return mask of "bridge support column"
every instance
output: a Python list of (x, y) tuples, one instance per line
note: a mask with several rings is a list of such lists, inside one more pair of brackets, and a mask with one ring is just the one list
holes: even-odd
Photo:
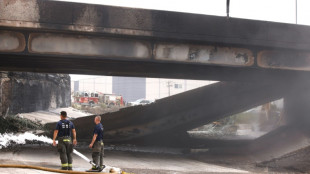
[(1, 71), (0, 72), (0, 117), (2, 116), (6, 116), (6, 112), (7, 114), (9, 104), (8, 103), (8, 99), (9, 95), (8, 97), (9, 90), (12, 90), (10, 89), (12, 88), (8, 87), (8, 83), (7, 83), (9, 79), (8, 80), (8, 76), (7, 72)]
[(301, 90), (292, 92), (286, 97), (284, 99), (284, 120), (287, 125), (294, 126), (298, 128), (302, 128), (303, 130), (308, 129), (310, 130), (310, 91), (309, 89)]
[(2, 82), (2, 72), (0, 72), (0, 118), (3, 114), (1, 113), (3, 113), (2, 104), (2, 96), (3, 98), (2, 93), (2, 85), (3, 87)]
[(310, 146), (310, 94), (310, 90), (307, 83), (298, 83), (291, 85), (291, 87), (284, 96), (284, 106), (283, 117), (284, 125), (256, 139), (250, 143), (249, 149), (249, 153), (256, 155), (257, 159), (262, 160), (269, 160), (280, 157), (284, 155), (297, 150), (305, 147)]

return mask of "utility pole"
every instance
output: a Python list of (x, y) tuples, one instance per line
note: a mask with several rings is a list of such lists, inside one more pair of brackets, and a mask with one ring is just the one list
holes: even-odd
[(172, 81), (168, 81), (167, 83), (168, 91), (168, 96), (170, 96), (170, 87), (174, 86), (173, 85), (173, 82)]
[(158, 99), (162, 98), (161, 97), (160, 93), (161, 95), (161, 90), (160, 86), (161, 88), (161, 83), (160, 78), (158, 78), (159, 82), (157, 83), (159, 84), (158, 88), (159, 88), (158, 92), (159, 96), (158, 94)]
[(298, 9), (297, 4), (297, 0), (295, 0), (295, 20), (297, 25), (297, 15), (298, 17), (297, 11), (297, 7)]
[(2, 98), (3, 98), (2, 93), (3, 84), (2, 81), (2, 76), (3, 72), (0, 72), (0, 117), (1, 117), (3, 112), (2, 107), (2, 101), (3, 103)]
[(226, 8), (227, 20), (229, 17), (229, 12), (230, 0), (226, 0)]

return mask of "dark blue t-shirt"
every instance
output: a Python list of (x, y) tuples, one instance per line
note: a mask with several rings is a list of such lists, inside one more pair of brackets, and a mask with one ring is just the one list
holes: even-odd
[(102, 124), (100, 123), (95, 126), (93, 134), (97, 134), (96, 142), (97, 141), (101, 141), (103, 138), (103, 131), (104, 129)]
[(57, 135), (58, 137), (71, 136), (71, 133), (72, 129), (75, 129), (74, 125), (71, 121), (67, 120), (61, 120), (57, 123), (56, 128), (57, 131), (58, 129), (58, 133)]

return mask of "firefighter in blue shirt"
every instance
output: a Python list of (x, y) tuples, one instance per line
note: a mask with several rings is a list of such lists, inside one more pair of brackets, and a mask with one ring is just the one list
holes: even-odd
[(92, 154), (93, 162), (97, 165), (92, 167), (92, 170), (97, 170), (102, 171), (105, 166), (103, 164), (104, 145), (103, 140), (103, 129), (104, 131), (103, 125), (99, 122), (101, 122), (101, 116), (96, 116), (94, 120), (94, 121), (96, 125), (94, 129), (92, 141), (89, 146), (89, 148), (92, 148)]
[[(56, 136), (58, 139), (58, 143), (57, 147), (59, 154), (60, 152), (61, 168), (63, 170), (72, 170), (72, 159), (73, 145), (77, 145), (76, 137), (76, 133), (74, 125), (71, 121), (67, 120), (67, 113), (63, 110), (60, 114), (60, 116), (61, 120), (57, 123), (56, 128), (54, 131), (53, 138), (53, 146), (56, 146)], [(73, 138), (73, 142), (72, 144), (71, 131), (72, 133)]]

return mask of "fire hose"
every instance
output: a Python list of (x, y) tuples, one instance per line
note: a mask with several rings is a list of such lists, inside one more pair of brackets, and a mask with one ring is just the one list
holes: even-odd
[[(45, 171), (58, 173), (75, 174), (94, 174), (94, 172), (75, 171), (73, 171), (63, 170), (50, 168), (38, 166), (28, 165), (9, 164), (0, 164), (0, 168), (17, 168), (32, 169)], [(102, 174), (112, 174), (115, 172), (111, 173), (105, 173), (101, 172), (97, 172), (95, 173)], [(123, 170), (121, 174), (129, 174), (131, 173), (123, 172)]]
[[(62, 173), (75, 174), (94, 174), (94, 172), (75, 171), (73, 171), (63, 170), (50, 168), (38, 166), (28, 165), (8, 164), (0, 164), (0, 168), (18, 168), (33, 169), (45, 171), (52, 172)], [(85, 156), (74, 149), (73, 152), (82, 158), (90, 163), (90, 164), (95, 165), (94, 163)], [(110, 173), (97, 172), (95, 173), (104, 174), (112, 174)], [(122, 171), (121, 174), (130, 174), (128, 173), (127, 173)], [(114, 173), (113, 171), (112, 173)]]
[[(94, 172), (90, 172), (76, 171), (72, 171), (56, 169), (44, 167), (28, 165), (9, 164), (0, 164), (0, 168), (18, 168), (33, 169), (45, 171), (52, 172), (62, 173), (75, 174), (94, 174)], [(112, 174), (110, 173), (104, 173), (100, 172), (100, 174)], [(127, 174), (124, 172), (122, 172), (122, 174)]]
[[(32, 169), (45, 171), (59, 173), (78, 174), (94, 174), (94, 173), (94, 172), (78, 171), (64, 170), (50, 168), (38, 166), (28, 165), (10, 164), (0, 164), (0, 168), (17, 168)], [(73, 148), (73, 153), (77, 155), (86, 161), (94, 166), (98, 167), (92, 161), (82, 154), (74, 149)], [(101, 172), (95, 172), (95, 173), (103, 174), (120, 174), (118, 173), (125, 174), (130, 174), (123, 171), (118, 171), (118, 172), (114, 170), (110, 170), (109, 173)], [(31, 140), (35, 139), (36, 140), (42, 141), (48, 143), (52, 143), (52, 141), (51, 139), (43, 140), (39, 138), (41, 137), (37, 137), (33, 138), (33, 136)], [(28, 135), (27, 135), (28, 137), (30, 136)], [(1, 137), (1, 133), (0, 135)], [(1, 149), (1, 145), (0, 147)]]

